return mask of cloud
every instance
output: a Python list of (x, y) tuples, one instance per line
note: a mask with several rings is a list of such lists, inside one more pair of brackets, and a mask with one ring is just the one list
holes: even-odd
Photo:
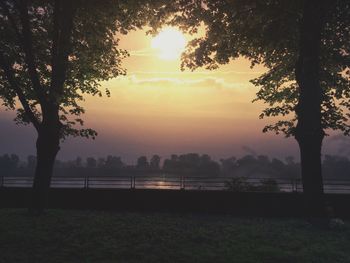
[(147, 48), (143, 48), (145, 49), (133, 50), (129, 51), (129, 52), (131, 56), (142, 57), (155, 56), (155, 54), (156, 54), (154, 49)]
[(124, 77), (117, 78), (121, 81), (127, 82), (127, 84), (142, 85), (152, 85), (152, 87), (157, 86), (165, 87), (172, 86), (189, 86), (208, 87), (228, 89), (233, 89), (237, 88), (246, 87), (250, 83), (238, 82), (229, 82), (222, 78), (209, 76), (195, 79), (191, 78), (162, 77), (140, 78), (135, 75), (132, 75)]
[(221, 71), (217, 70), (213, 71), (206, 70), (208, 71), (180, 71), (176, 72), (172, 71), (133, 71), (129, 72), (130, 74), (139, 75), (188, 75), (192, 76), (201, 75), (216, 75), (214, 76), (221, 75), (253, 75), (262, 74), (265, 72), (263, 71), (255, 71), (251, 70), (247, 71), (234, 71), (236, 70)]

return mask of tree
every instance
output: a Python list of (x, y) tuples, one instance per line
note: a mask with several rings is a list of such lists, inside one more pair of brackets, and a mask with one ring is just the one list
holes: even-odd
[(136, 167), (139, 169), (148, 169), (150, 165), (149, 164), (146, 156), (141, 156), (137, 159), (137, 163)]
[(27, 158), (27, 168), (34, 171), (34, 170), (36, 166), (37, 160), (36, 156), (30, 155)]
[(167, 159), (164, 161), (163, 170), (169, 172), (173, 172), (185, 175), (191, 175), (212, 176), (216, 176), (220, 174), (220, 165), (216, 162), (212, 160), (210, 156), (206, 154), (200, 155), (196, 153), (190, 153), (184, 154), (178, 156), (173, 154), (170, 159)]
[(120, 170), (124, 165), (124, 164), (121, 159), (121, 157), (114, 156), (108, 155), (110, 156), (107, 156), (105, 164), (105, 168), (112, 170)]
[(74, 162), (74, 166), (77, 167), (82, 167), (82, 158), (78, 156), (75, 160)]
[(163, 165), (163, 170), (170, 172), (174, 172), (174, 171), (178, 170), (177, 163), (178, 165), (178, 156), (174, 154), (172, 154), (170, 158), (171, 159), (165, 159)]
[(92, 169), (96, 168), (97, 164), (97, 163), (96, 159), (92, 157), (88, 157), (87, 159), (86, 157), (86, 167), (90, 169)]
[(252, 67), (262, 63), (269, 71), (251, 82), (260, 88), (255, 99), (265, 101), (268, 106), (259, 117), (283, 117), (274, 124), (266, 126), (264, 131), (273, 131), (294, 137), (298, 142), (300, 150), (304, 193), (310, 207), (315, 207), (318, 211), (322, 205), (323, 186), (321, 168), (321, 148), (326, 129), (340, 130), (347, 136), (350, 131), (348, 111), (350, 107), (349, 95), (350, 61), (349, 57), (350, 51), (350, 5), (348, 1), (310, 0), (298, 0), (294, 1), (282, 0), (259, 1), (255, 0), (219, 0), (189, 1), (180, 0), (175, 3), (178, 11), (167, 23), (179, 25), (185, 30), (191, 33), (197, 32), (202, 23), (206, 29), (205, 36), (192, 40), (182, 58), (182, 67), (193, 69), (204, 66), (208, 69), (215, 69), (221, 64), (227, 64), (231, 60), (242, 56), (249, 59)]
[(197, 174), (198, 173), (199, 175), (212, 176), (218, 176), (220, 173), (220, 166), (217, 162), (213, 161), (209, 155), (207, 154), (202, 154), (204, 155), (200, 156), (200, 160), (198, 170)]
[(300, 24), (300, 31), (298, 57), (295, 68), (295, 78), (299, 88), (299, 99), (295, 109), (298, 120), (294, 133), (300, 149), (303, 187), (309, 211), (313, 214), (322, 215), (322, 211), (324, 206), (323, 195), (323, 184), (322, 173), (321, 152), (322, 142), (325, 135), (322, 125), (321, 115), (322, 111), (322, 89), (320, 83), (320, 77), (321, 67), (320, 69), (321, 44), (322, 36), (325, 23), (324, 18), (326, 14), (326, 8), (328, 7), (327, 0), (319, 1), (305, 1)]
[(9, 154), (5, 154), (2, 156), (0, 156), (0, 170), (1, 174), (6, 176), (7, 175), (11, 173), (16, 169), (18, 168), (19, 162), (20, 161), (18, 156), (15, 154), (7, 155)]
[(229, 157), (231, 158), (224, 159), (220, 159), (221, 167), (222, 174), (226, 176), (230, 176), (233, 175), (233, 171), (235, 168), (237, 164), (236, 161), (237, 159), (234, 157)]
[(324, 174), (329, 178), (327, 179), (336, 179), (334, 178), (341, 179), (347, 179), (348, 177), (348, 172), (350, 169), (350, 162), (348, 158), (349, 157), (339, 156), (335, 156), (325, 155), (325, 157), (323, 163)]
[[(26, 124), (32, 124), (36, 130), (38, 135), (36, 143), (37, 151), (37, 162), (33, 187), (33, 195), (32, 210), (40, 214), (46, 205), (53, 167), (56, 156), (60, 148), (60, 141), (69, 136), (95, 137), (97, 133), (93, 129), (79, 128), (75, 125), (83, 125), (82, 115), (85, 111), (78, 103), (84, 99), (84, 94), (101, 95), (100, 82), (121, 75), (125, 75), (125, 71), (121, 66), (121, 60), (129, 54), (124, 50), (118, 49), (118, 35), (143, 26), (147, 21), (151, 21), (161, 10), (161, 1), (146, 2), (137, 0), (127, 1), (107, 0), (102, 2), (97, 0), (75, 1), (54, 0), (50, 1), (36, 0), (5, 0), (0, 2), (0, 97), (5, 107), (17, 111), (16, 122)], [(108, 89), (105, 94), (110, 95)]]
[(99, 159), (98, 157), (97, 164), (98, 169), (99, 168), (103, 168), (105, 166), (106, 162), (105, 158), (101, 157)]
[(159, 170), (160, 169), (160, 165), (161, 157), (158, 155), (153, 155), (150, 161), (150, 168), (155, 170)]

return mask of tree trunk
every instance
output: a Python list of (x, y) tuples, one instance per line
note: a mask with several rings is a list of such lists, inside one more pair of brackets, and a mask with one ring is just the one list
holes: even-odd
[(319, 0), (306, 0), (304, 4), (304, 10), (301, 25), (299, 51), (299, 55), (296, 67), (296, 77), (299, 87), (299, 101), (296, 110), (298, 121), (296, 128), (295, 137), (298, 142), (300, 148), (302, 180), (305, 199), (306, 210), (309, 216), (315, 217), (324, 216), (324, 211), (323, 184), (321, 162), (321, 155), (322, 143), (324, 136), (321, 120), (322, 89), (320, 85), (320, 79), (319, 75), (320, 67), (320, 55), (321, 35), (323, 26), (324, 6), (325, 1)]
[(58, 125), (43, 125), (39, 131), (37, 140), (36, 144), (37, 152), (37, 161), (34, 180), (32, 191), (32, 201), (30, 209), (31, 213), (39, 215), (47, 208), (49, 191), (53, 170), (55, 159), (57, 154), (59, 150), (60, 129)]

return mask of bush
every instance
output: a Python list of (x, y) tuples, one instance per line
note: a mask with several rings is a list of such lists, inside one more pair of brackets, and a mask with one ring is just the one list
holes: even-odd
[(260, 181), (260, 185), (255, 185), (251, 183), (247, 182), (247, 178), (243, 177), (235, 177), (230, 179), (230, 180), (225, 182), (225, 189), (230, 191), (239, 192), (247, 192), (251, 191), (264, 192), (279, 192), (280, 190), (276, 181), (277, 180), (271, 179), (263, 179)]

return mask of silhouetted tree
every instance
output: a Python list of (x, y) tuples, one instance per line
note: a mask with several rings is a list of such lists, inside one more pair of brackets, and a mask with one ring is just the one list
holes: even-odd
[(220, 166), (216, 161), (211, 160), (210, 156), (206, 154), (202, 155), (195, 153), (190, 153), (186, 154), (178, 155), (172, 155), (170, 159), (166, 159), (164, 162), (163, 169), (164, 171), (177, 173), (187, 175), (196, 175), (211, 176), (215, 176), (220, 174)]
[(105, 158), (101, 157), (99, 159), (98, 157), (97, 163), (97, 167), (100, 168), (104, 167), (106, 162)]
[(195, 174), (198, 168), (199, 168), (200, 158), (199, 154), (195, 153), (190, 153), (186, 154), (183, 154), (178, 157), (178, 167), (184, 172), (190, 174)]
[(273, 158), (271, 162), (271, 166), (274, 167), (272, 168), (278, 171), (283, 171), (285, 166), (285, 164), (280, 160), (276, 158)]
[(86, 164), (87, 168), (96, 168), (97, 164), (97, 163), (96, 159), (92, 157), (88, 157), (87, 159), (86, 157)]
[(174, 154), (172, 154), (170, 159), (165, 159), (163, 165), (163, 169), (169, 171), (175, 171), (176, 169), (177, 164), (178, 160), (178, 156)]
[(331, 179), (338, 178), (348, 179), (349, 174), (350, 170), (350, 162), (348, 158), (343, 156), (337, 156), (325, 155), (324, 161), (323, 162), (323, 166), (324, 172), (327, 177)]
[(136, 167), (139, 169), (148, 169), (150, 165), (149, 164), (146, 156), (142, 156), (137, 159), (137, 163)]
[(34, 170), (36, 166), (37, 159), (36, 156), (30, 155), (27, 157), (27, 166), (29, 169), (33, 169)]
[(258, 155), (257, 157), (257, 161), (261, 164), (259, 165), (265, 166), (269, 164), (270, 162), (269, 157), (264, 155)]
[(75, 166), (78, 167), (82, 167), (82, 158), (81, 157), (77, 157), (75, 160)]
[[(2, 0), (0, 4), (0, 97), (3, 101), (3, 105), (10, 109), (17, 109), (17, 123), (31, 123), (37, 131), (37, 163), (33, 188), (32, 210), (39, 214), (46, 205), (55, 157), (60, 149), (60, 140), (68, 136), (96, 137), (96, 132), (91, 129), (78, 129), (75, 124), (84, 124), (80, 116), (85, 110), (77, 103), (83, 99), (83, 94), (102, 95), (99, 89), (101, 81), (125, 74), (125, 70), (121, 68), (121, 60), (129, 54), (124, 50), (118, 49), (118, 36), (136, 28), (140, 28), (159, 14), (163, 3), (156, 1), (147, 2), (134, 0), (128, 1), (107, 0), (102, 2), (92, 0), (78, 1), (53, 0), (49, 1), (23, 0)], [(17, 98), (21, 105), (21, 109), (16, 106)]]
[(150, 161), (150, 168), (155, 170), (159, 170), (160, 168), (160, 163), (161, 159), (159, 155), (153, 155)]
[(15, 171), (19, 164), (19, 157), (15, 154), (7, 155), (9, 154), (5, 154), (2, 156), (0, 156), (0, 171), (2, 175), (7, 175), (7, 176)]
[(321, 209), (323, 188), (321, 169), (321, 147), (324, 135), (324, 129), (339, 129), (347, 135), (350, 131), (349, 120), (344, 108), (350, 108), (348, 80), (350, 76), (349, 66), (350, 42), (350, 5), (348, 1), (312, 0), (304, 0), (290, 1), (286, 0), (268, 1), (221, 0), (189, 1), (173, 1), (178, 8), (176, 14), (171, 17), (169, 24), (176, 24), (190, 32), (196, 32), (203, 21), (207, 30), (205, 36), (195, 39), (190, 42), (188, 51), (183, 55), (182, 66), (192, 69), (203, 66), (213, 70), (221, 64), (227, 64), (230, 60), (243, 56), (251, 60), (251, 65), (262, 64), (268, 68), (267, 72), (252, 82), (261, 88), (256, 99), (266, 101), (270, 107), (264, 110), (260, 117), (294, 115), (291, 120), (283, 118), (273, 125), (267, 126), (264, 131), (284, 132), (287, 136), (294, 135), (299, 144), (301, 157), (302, 175), (304, 192), (310, 207)]
[(288, 156), (285, 158), (285, 162), (286, 160), (287, 165), (294, 165), (295, 163), (294, 157), (290, 156)]
[(234, 157), (229, 157), (231, 158), (224, 159), (220, 159), (222, 174), (226, 176), (234, 176), (233, 171), (237, 164), (236, 162), (236, 158)]
[(283, 162), (276, 158), (273, 158), (272, 161), (265, 155), (259, 155), (255, 157), (251, 155), (247, 155), (236, 160), (235, 158), (223, 159), (221, 161), (221, 167), (223, 175), (227, 175), (232, 176), (248, 178), (252, 177), (261, 178), (300, 178), (300, 168), (299, 164), (293, 163), (287, 164)]
[(220, 166), (217, 162), (213, 161), (209, 155), (205, 154), (204, 153), (201, 157), (200, 155), (200, 161), (197, 174), (198, 173), (199, 175), (210, 176), (218, 176), (220, 173)]
[(109, 157), (108, 155), (106, 159), (105, 166), (106, 168), (111, 169), (117, 170), (121, 169), (124, 165), (121, 159), (121, 157), (113, 156), (109, 155)]
[(250, 155), (246, 155), (241, 158), (237, 160), (238, 167), (239, 166), (244, 166), (242, 165), (249, 166), (255, 166), (256, 160), (254, 156)]
[(284, 173), (287, 178), (297, 178), (299, 179), (301, 173), (301, 169), (300, 164), (295, 162), (293, 157), (289, 156), (290, 157), (286, 157), (286, 168)]

